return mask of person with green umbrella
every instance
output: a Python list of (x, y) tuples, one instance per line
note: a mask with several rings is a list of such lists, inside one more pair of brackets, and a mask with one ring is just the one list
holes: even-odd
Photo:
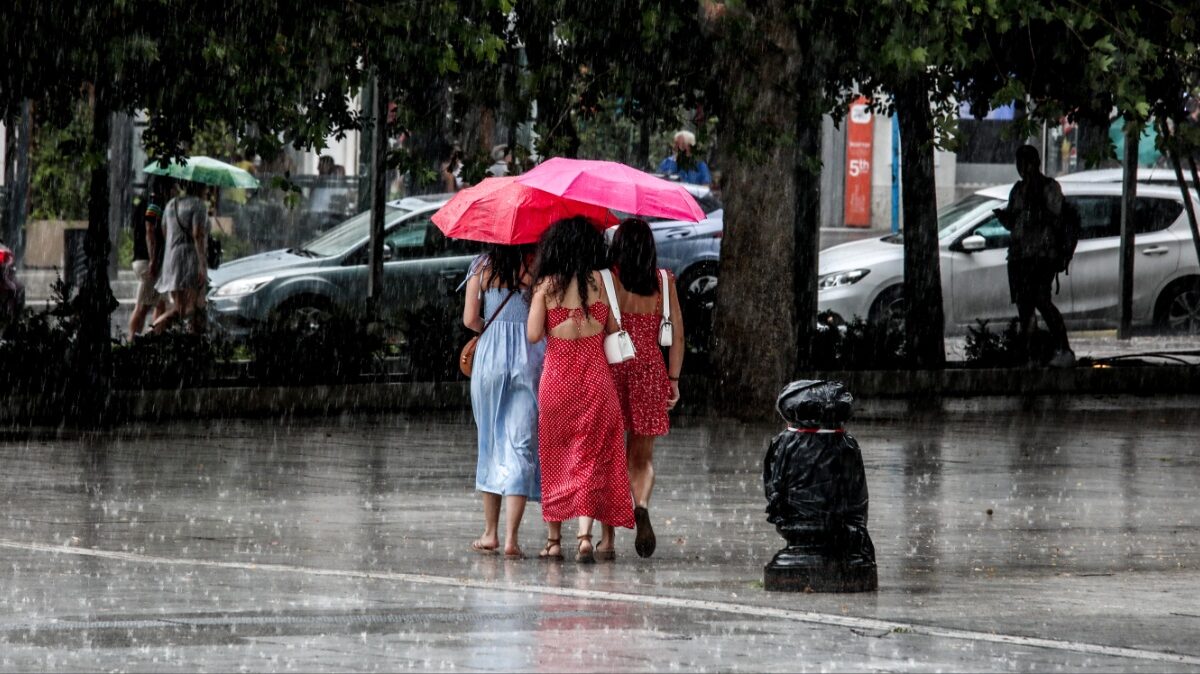
[(206, 248), (209, 231), (208, 205), (206, 199), (208, 187), (204, 184), (192, 181), (181, 181), (182, 193), (169, 201), (163, 213), (165, 251), (161, 273), (155, 288), (160, 293), (169, 294), (173, 305), (153, 323), (155, 333), (160, 333), (182, 318), (190, 318), (191, 331), (201, 333), (205, 327), (195, 314), (202, 304), (207, 287), (207, 253)]

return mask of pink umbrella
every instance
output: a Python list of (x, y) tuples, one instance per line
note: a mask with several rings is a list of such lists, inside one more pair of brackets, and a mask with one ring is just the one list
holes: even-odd
[(695, 199), (682, 185), (659, 178), (620, 163), (605, 161), (552, 158), (517, 178), (519, 183), (563, 197), (631, 214), (679, 220), (701, 221), (705, 216)]
[(534, 243), (551, 224), (558, 220), (578, 215), (586, 216), (600, 229), (616, 224), (618, 220), (605, 208), (560, 197), (516, 182), (516, 177), (486, 178), (475, 186), (462, 190), (432, 216), (432, 220), (447, 237), (500, 244)]

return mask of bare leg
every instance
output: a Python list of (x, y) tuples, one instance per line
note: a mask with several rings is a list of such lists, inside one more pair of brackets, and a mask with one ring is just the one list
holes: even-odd
[(171, 307), (160, 316), (153, 324), (153, 329), (155, 333), (161, 333), (171, 326), (170, 325), (182, 317), (186, 316), (190, 309), (190, 292), (186, 290), (178, 290), (170, 292), (172, 303)]
[(656, 539), (650, 519), (648, 506), (655, 479), (653, 464), (653, 448), (656, 438), (652, 436), (633, 435), (629, 441), (628, 468), (635, 506), (634, 515), (636, 532), (635, 539), (635, 550), (640, 557), (647, 558), (652, 555), (656, 547)]
[(157, 322), (160, 317), (167, 311), (167, 303), (164, 299), (160, 299), (155, 307), (154, 312), (152, 318), (152, 322)]
[(547, 543), (545, 547), (539, 555), (541, 558), (550, 557), (561, 558), (561, 534), (562, 522), (547, 522)]
[(142, 331), (144, 327), (149, 308), (140, 302), (137, 302), (131, 316), (129, 324), (129, 337), (131, 339), (139, 335)]
[(655, 477), (653, 465), (653, 450), (656, 437), (652, 436), (633, 435), (629, 443), (628, 460), (628, 469), (635, 506), (648, 507)]
[(482, 536), (471, 543), (472, 550), (483, 552), (492, 552), (496, 550), (499, 544), (497, 531), (499, 515), (501, 504), (501, 495), (483, 491), (482, 496), (485, 525), (485, 530)]
[(190, 330), (195, 334), (204, 334), (207, 330), (207, 309), (206, 300), (203, 289), (200, 291), (193, 291), (191, 302), (191, 308), (189, 324)]
[(607, 553), (615, 550), (615, 528), (607, 524), (601, 523), (601, 538), (595, 549), (597, 553)]
[(521, 555), (522, 553), (519, 543), (518, 533), (526, 505), (527, 497), (518, 495), (510, 495), (504, 498), (506, 513), (505, 555)]
[(576, 561), (581, 562), (590, 562), (594, 561), (594, 547), (591, 541), (591, 535), (593, 520), (591, 517), (580, 517), (578, 521), (579, 523), (577, 539), (578, 543)]

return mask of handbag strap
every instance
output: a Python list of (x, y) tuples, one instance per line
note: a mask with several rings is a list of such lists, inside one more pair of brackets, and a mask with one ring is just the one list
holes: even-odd
[(509, 294), (505, 298), (485, 323), (480, 331), (480, 336), (493, 323), (505, 306), (512, 298), (513, 296), (517, 294), (517, 290), (511, 290)]
[(600, 272), (613, 316), (619, 330), (623, 330), (621, 323), (621, 317), (616, 295), (612, 274), (609, 269), (603, 269)]
[(670, 300), (669, 279), (666, 269), (660, 269), (659, 272), (662, 284), (662, 301), (663, 305), (662, 312), (662, 319), (664, 323), (670, 323)]

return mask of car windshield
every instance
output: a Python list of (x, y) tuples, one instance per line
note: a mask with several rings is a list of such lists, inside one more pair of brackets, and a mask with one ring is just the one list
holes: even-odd
[[(975, 219), (979, 214), (1004, 206), (1004, 201), (981, 195), (975, 194), (949, 205), (940, 210), (937, 215), (938, 221), (938, 236), (939, 240), (951, 235), (966, 221)], [(890, 242), (899, 243), (903, 241), (902, 234), (897, 233), (884, 238)]]
[[(352, 217), (297, 249), (292, 249), (295, 253), (316, 257), (327, 257), (340, 254), (369, 236), (370, 220), (371, 211), (369, 210)], [(410, 212), (399, 208), (388, 206), (385, 211), (385, 225), (394, 222), (400, 217)]]

